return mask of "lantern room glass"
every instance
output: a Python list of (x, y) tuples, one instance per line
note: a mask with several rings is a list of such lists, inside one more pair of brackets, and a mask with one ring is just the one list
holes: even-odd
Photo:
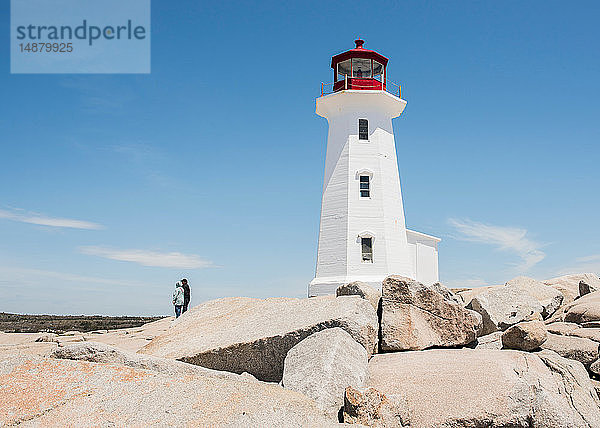
[(373, 61), (373, 77), (376, 77), (382, 74), (383, 72), (383, 65), (380, 63), (376, 61)]
[(352, 73), (353, 77), (358, 78), (371, 78), (371, 59), (356, 58), (352, 58)]
[(344, 80), (345, 76), (351, 77), (351, 64), (350, 60), (346, 60), (339, 63), (338, 62), (337, 69), (337, 74), (338, 80)]
[[(343, 89), (367, 89), (376, 90), (378, 89), (385, 90), (385, 80), (386, 68), (385, 64), (374, 59), (360, 58), (352, 58), (338, 62), (334, 64), (334, 92)], [(340, 82), (344, 82), (347, 78), (347, 83), (341, 86)], [(368, 80), (372, 82), (363, 81)]]

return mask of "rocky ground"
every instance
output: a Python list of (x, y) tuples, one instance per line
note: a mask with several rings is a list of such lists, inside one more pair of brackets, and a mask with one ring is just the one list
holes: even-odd
[(593, 274), (579, 274), (539, 281), (521, 276), (499, 286), (450, 290), (439, 284), (427, 286), (406, 278), (391, 276), (383, 282), (381, 292), (359, 282), (340, 287), (335, 296), (306, 299), (275, 298), (259, 299), (237, 297), (220, 299), (197, 306), (178, 319), (167, 318), (134, 328), (83, 333), (0, 333), (0, 426), (259, 426), (263, 427), (359, 425), (378, 427), (600, 427), (600, 401), (598, 397), (600, 366), (600, 280)]
[(0, 312), (0, 332), (23, 333), (35, 333), (43, 331), (57, 333), (59, 334), (70, 331), (79, 331), (86, 332), (100, 330), (111, 330), (137, 327), (160, 319), (164, 317), (141, 317), (121, 316), (117, 317), (107, 316), (87, 316), (83, 315), (75, 316), (49, 315), (29, 315), (6, 313)]
[(169, 317), (137, 327), (124, 329), (94, 331), (85, 333), (76, 331), (71, 331), (60, 334), (46, 332), (36, 333), (6, 333), (0, 332), (0, 358), (4, 359), (14, 355), (28, 356), (33, 355), (47, 357), (55, 349), (72, 343), (85, 342), (98, 342), (114, 346), (124, 350), (135, 352), (157, 336), (166, 332), (172, 323), (175, 317)]

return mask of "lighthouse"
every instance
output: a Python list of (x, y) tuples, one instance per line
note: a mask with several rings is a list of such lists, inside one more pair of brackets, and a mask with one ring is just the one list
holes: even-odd
[(439, 238), (407, 229), (405, 219), (392, 119), (400, 116), (407, 104), (401, 97), (400, 87), (389, 80), (387, 74), (388, 59), (377, 52), (363, 48), (364, 40), (355, 40), (355, 48), (332, 57), (333, 82), (321, 85), (321, 95), (316, 101), (316, 113), (329, 121), (315, 278), (309, 283), (308, 297), (335, 293), (337, 286), (355, 281), (361, 281), (380, 289), (385, 276), (395, 274), (406, 276), (426, 284), (438, 282), (438, 248)]

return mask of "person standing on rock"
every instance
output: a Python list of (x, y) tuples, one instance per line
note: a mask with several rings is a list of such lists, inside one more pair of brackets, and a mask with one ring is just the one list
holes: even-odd
[(190, 287), (186, 278), (183, 278), (181, 281), (183, 290), (184, 292), (184, 302), (183, 306), (182, 313), (187, 311), (188, 310), (188, 306), (190, 302), (191, 296), (191, 292)]
[(180, 315), (181, 315), (183, 306), (184, 306), (184, 290), (180, 282), (177, 282), (175, 286), (176, 287), (174, 292), (172, 301), (175, 308), (175, 313), (177, 319)]

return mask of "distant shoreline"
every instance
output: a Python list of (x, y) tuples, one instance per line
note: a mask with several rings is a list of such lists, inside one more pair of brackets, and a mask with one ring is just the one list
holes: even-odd
[(89, 332), (99, 330), (109, 330), (138, 327), (144, 324), (165, 318), (165, 316), (108, 316), (96, 315), (92, 316), (82, 315), (37, 315), (17, 314), (0, 312), (0, 332), (9, 333), (28, 333), (47, 332), (62, 333), (70, 331)]

